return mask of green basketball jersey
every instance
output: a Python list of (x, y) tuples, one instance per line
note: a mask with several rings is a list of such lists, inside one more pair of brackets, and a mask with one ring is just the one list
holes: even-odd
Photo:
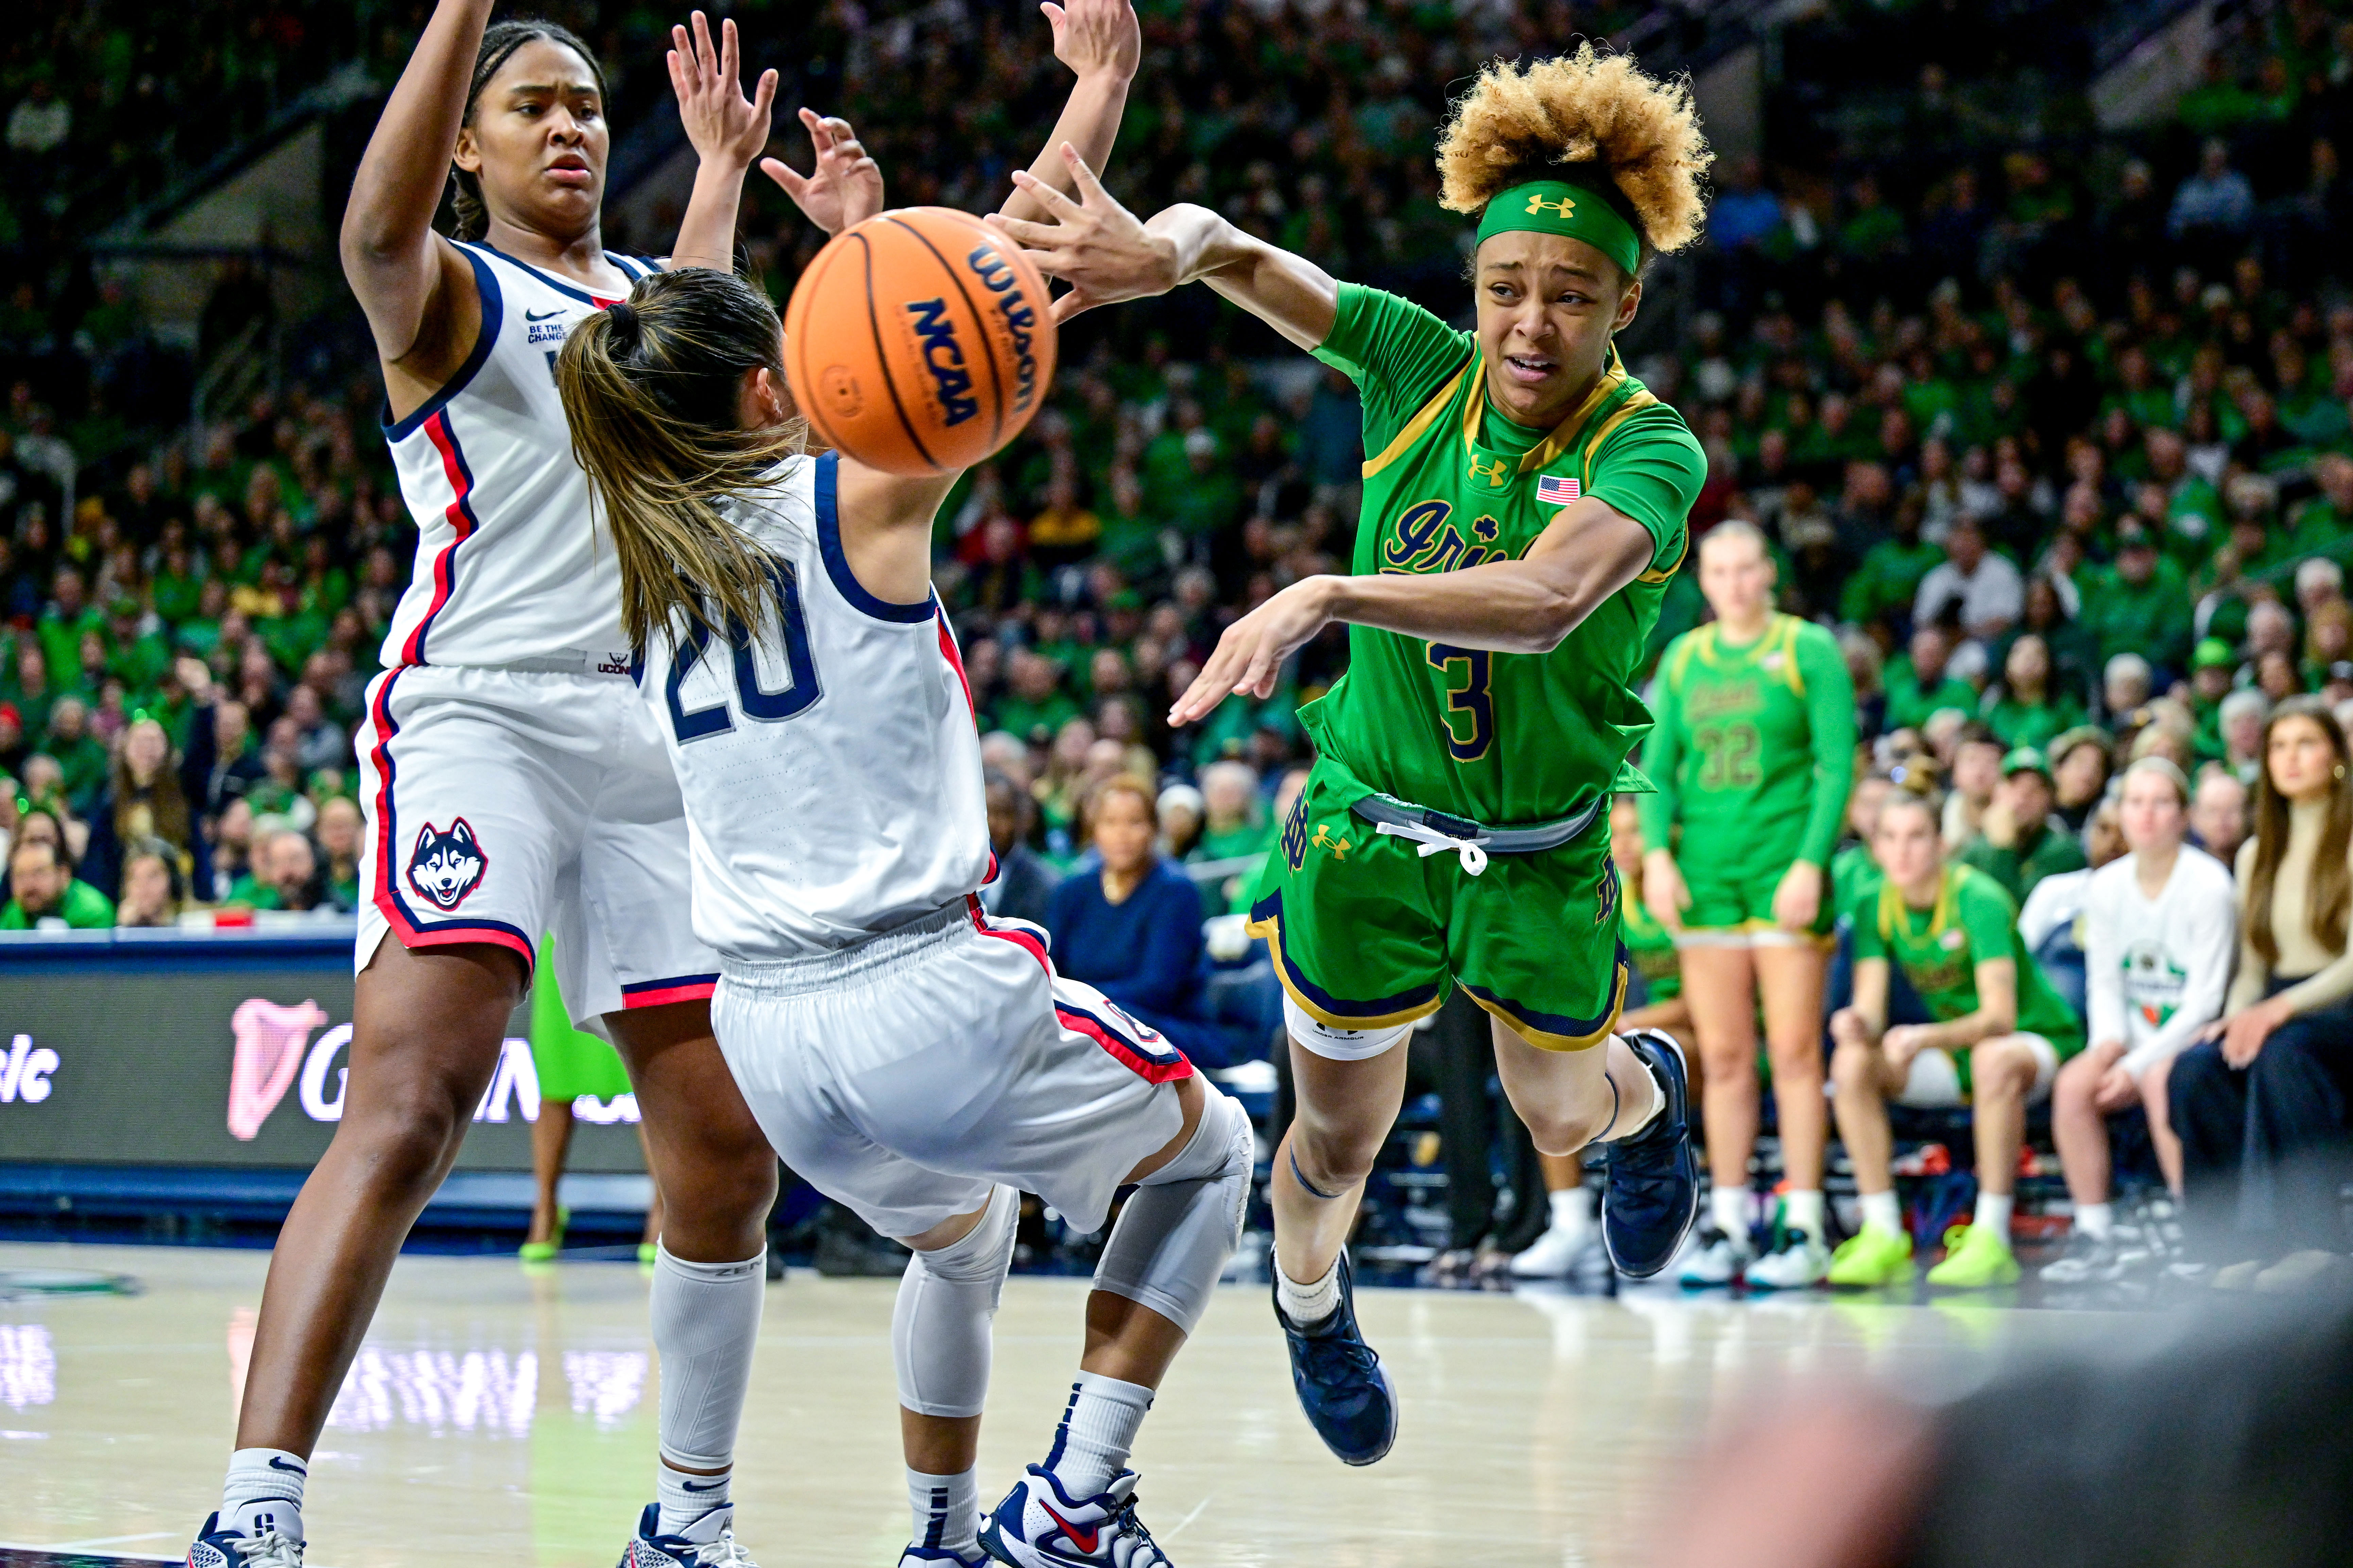
[[(1614, 353), (1599, 384), (1550, 431), (1520, 426), (1489, 408), (1476, 340), (1415, 305), (1381, 291), (1341, 284), (1336, 323), (1316, 355), (1351, 376), (1363, 393), (1366, 460), (1354, 573), (1444, 573), (1522, 555), (1568, 503), (1593, 495), (1645, 526), (1655, 542), (1649, 570), (1596, 610), (1547, 655), (1472, 650), (1352, 625), (1348, 672), (1301, 716), (1323, 750), (1372, 790), (1491, 825), (1535, 824), (1569, 816), (1611, 787), (1652, 721), (1633, 686), (1662, 595), (1686, 549), (1685, 516), (1705, 476), (1705, 458), (1681, 417), (1624, 371)], [(1647, 788), (1630, 769), (1623, 788)]]
[(1948, 1023), (1976, 1011), (1979, 1005), (1976, 978), (1977, 964), (2008, 957), (2016, 968), (2016, 1029), (2049, 1038), (2063, 1058), (2074, 1055), (2085, 1044), (2083, 1025), (2043, 974), (2017, 929), (2017, 905), (1993, 879), (1965, 866), (1948, 865), (1933, 908), (1926, 912), (1909, 908), (1895, 884), (1883, 881), (1875, 899), (1855, 910), (1854, 958), (1884, 958), (1897, 964), (1936, 1021)]
[(1620, 899), (1620, 937), (1631, 963), (1645, 980), (1649, 1003), (1654, 1005), (1676, 999), (1681, 994), (1680, 963), (1673, 934), (1650, 913), (1638, 899), (1629, 896)]
[(1853, 690), (1842, 654), (1829, 631), (1797, 617), (1777, 614), (1756, 641), (1738, 647), (1724, 640), (1720, 623), (1699, 627), (1669, 644), (1649, 698), (1658, 723), (1645, 745), (1641, 764), (1659, 790), (1641, 801), (1646, 844), (1669, 845), (1671, 826), (1682, 827), (1679, 858), (1702, 867), (1784, 869), (1796, 859), (1826, 867), (1840, 833), (1852, 774), (1856, 731)]

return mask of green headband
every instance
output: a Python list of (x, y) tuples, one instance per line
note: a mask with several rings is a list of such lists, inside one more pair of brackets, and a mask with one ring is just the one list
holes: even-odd
[(1483, 210), (1477, 234), (1479, 243), (1504, 232), (1528, 231), (1560, 235), (1585, 241), (1618, 264), (1630, 279), (1638, 270), (1641, 244), (1635, 227), (1601, 192), (1585, 184), (1558, 180), (1540, 180), (1515, 185), (1492, 197)]

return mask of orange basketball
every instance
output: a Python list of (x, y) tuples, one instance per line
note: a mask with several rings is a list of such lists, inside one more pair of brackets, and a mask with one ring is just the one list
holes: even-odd
[(975, 465), (1000, 450), (1023, 429), (1043, 402), (1055, 365), (1057, 337), (1043, 278), (1017, 246), (970, 214), (940, 207), (918, 207), (879, 214), (838, 236), (804, 272), (785, 317), (786, 373), (800, 410), (824, 442), (875, 469), (913, 477), (947, 473)]

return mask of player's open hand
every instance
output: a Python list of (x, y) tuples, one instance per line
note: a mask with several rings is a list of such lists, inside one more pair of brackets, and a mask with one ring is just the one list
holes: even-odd
[(1054, 56), (1081, 78), (1102, 77), (1124, 83), (1133, 80), (1140, 65), (1140, 22), (1130, 0), (1069, 0), (1066, 5), (1046, 0), (1039, 7), (1052, 28)]
[(705, 14), (698, 9), (691, 15), (691, 26), (674, 26), (667, 63), (684, 128), (700, 158), (730, 164), (738, 172), (748, 167), (767, 144), (778, 75), (773, 68), (762, 74), (750, 99), (740, 89), (740, 40), (734, 21), (723, 21), (719, 44), (714, 47)]
[(1166, 293), (1181, 282), (1175, 244), (1153, 233), (1107, 192), (1071, 143), (1060, 148), (1081, 194), (1077, 202), (1020, 170), (1012, 175), (1015, 184), (1044, 206), (1055, 221), (1049, 225), (992, 214), (987, 218), (1023, 247), (1041, 271), (1071, 284), (1070, 291), (1053, 300), (1052, 316), (1058, 324), (1097, 306)]
[(1334, 578), (1319, 576), (1302, 579), (1230, 625), (1198, 676), (1170, 709), (1170, 725), (1180, 726), (1208, 716), (1227, 696), (1243, 692), (1262, 700), (1271, 696), (1284, 662), (1331, 622), (1329, 593)]
[(878, 164), (866, 152), (849, 121), (839, 117), (822, 117), (804, 107), (797, 114), (809, 134), (816, 157), (812, 173), (804, 176), (776, 157), (763, 159), (760, 169), (783, 189), (814, 225), (828, 234), (838, 234), (883, 210), (884, 183)]
[(1646, 851), (1642, 863), (1642, 900), (1646, 909), (1668, 931), (1681, 931), (1683, 911), (1691, 906), (1691, 896), (1671, 851), (1662, 847)]
[(1823, 868), (1809, 861), (1794, 861), (1777, 884), (1772, 902), (1772, 912), (1776, 924), (1784, 931), (1797, 932), (1810, 931), (1820, 915), (1823, 888)]

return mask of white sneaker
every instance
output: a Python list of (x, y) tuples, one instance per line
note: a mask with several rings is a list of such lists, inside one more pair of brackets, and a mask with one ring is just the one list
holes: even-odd
[(1785, 1229), (1780, 1246), (1746, 1265), (1743, 1280), (1750, 1289), (1789, 1289), (1812, 1288), (1826, 1281), (1830, 1265), (1830, 1251), (1820, 1240), (1804, 1230)]
[(733, 1506), (722, 1506), (701, 1517), (680, 1534), (667, 1536), (659, 1532), (659, 1504), (649, 1504), (643, 1511), (637, 1534), (626, 1546), (617, 1568), (757, 1568), (750, 1555), (735, 1539), (732, 1531)]
[(1694, 1248), (1685, 1261), (1679, 1275), (1680, 1283), (1685, 1287), (1703, 1288), (1730, 1285), (1740, 1278), (1752, 1255), (1745, 1238), (1736, 1238), (1709, 1223), (1696, 1234)]
[(1553, 1225), (1525, 1251), (1513, 1258), (1508, 1267), (1509, 1274), (1517, 1279), (1562, 1279), (1571, 1273), (1579, 1256), (1593, 1244), (1596, 1229), (1589, 1218), (1583, 1225)]
[(262, 1529), (249, 1535), (233, 1529), (223, 1529), (217, 1510), (208, 1518), (185, 1557), (185, 1568), (302, 1568), (304, 1542), (278, 1531), (264, 1517)]

